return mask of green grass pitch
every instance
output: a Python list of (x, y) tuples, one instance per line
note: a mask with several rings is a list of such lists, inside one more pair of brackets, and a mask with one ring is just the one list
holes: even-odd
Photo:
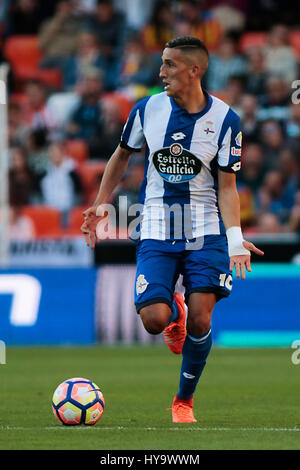
[[(49, 347), (7, 348), (6, 365), (0, 365), (0, 449), (48, 449), (131, 450), (136, 449), (159, 450), (246, 449), (300, 449), (300, 408), (299, 381), (300, 367), (291, 362), (292, 349), (285, 348), (271, 349), (247, 349), (213, 348), (195, 396), (195, 413), (198, 423), (174, 425), (171, 421), (171, 413), (168, 409), (177, 390), (181, 356), (172, 355), (165, 346), (109, 347), (94, 346), (77, 348), (71, 347)], [(52, 394), (59, 383), (71, 377), (83, 377), (91, 379), (102, 389), (106, 402), (103, 416), (95, 426), (66, 427), (60, 424), (54, 416), (51, 407)]]

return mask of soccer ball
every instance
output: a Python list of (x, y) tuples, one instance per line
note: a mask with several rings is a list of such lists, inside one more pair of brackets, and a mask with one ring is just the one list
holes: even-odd
[(62, 424), (67, 425), (80, 425), (78, 424), (92, 425), (96, 423), (103, 414), (105, 403), (103, 395), (98, 386), (90, 380), (82, 378), (71, 378), (61, 383), (55, 390), (52, 401), (52, 405), (53, 413)]

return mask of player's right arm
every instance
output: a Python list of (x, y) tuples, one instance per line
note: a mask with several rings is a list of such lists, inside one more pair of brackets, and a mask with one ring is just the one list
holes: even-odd
[(111, 157), (106, 166), (100, 186), (98, 194), (92, 207), (83, 212), (84, 222), (81, 227), (81, 230), (84, 234), (87, 245), (94, 249), (97, 238), (96, 235), (96, 229), (97, 225), (104, 216), (97, 216), (97, 210), (100, 205), (108, 202), (112, 193), (121, 180), (127, 169), (129, 160), (133, 150), (128, 148), (124, 148), (119, 145)]

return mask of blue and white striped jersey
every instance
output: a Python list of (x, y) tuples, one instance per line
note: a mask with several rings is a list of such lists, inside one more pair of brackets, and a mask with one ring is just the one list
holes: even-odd
[(237, 172), (240, 168), (242, 136), (239, 117), (227, 104), (205, 92), (207, 103), (204, 109), (199, 113), (191, 114), (176, 104), (173, 98), (168, 97), (166, 93), (162, 93), (145, 98), (138, 102), (132, 110), (124, 127), (120, 145), (137, 151), (145, 147), (145, 169), (144, 178), (140, 191), (139, 201), (143, 206), (140, 228), (140, 239), (157, 239), (161, 240), (190, 239), (210, 234), (221, 234), (225, 232), (218, 205), (218, 169), (228, 172)]

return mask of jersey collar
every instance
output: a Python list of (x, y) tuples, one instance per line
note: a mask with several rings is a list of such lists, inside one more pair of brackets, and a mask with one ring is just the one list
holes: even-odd
[(194, 117), (192, 118), (198, 119), (207, 113), (210, 109), (212, 105), (213, 100), (211, 96), (207, 91), (203, 89), (203, 92), (206, 99), (206, 104), (205, 106), (200, 112), (196, 113), (189, 113), (184, 109), (178, 105), (172, 97), (169, 98), (172, 106), (173, 111), (177, 110), (185, 113), (189, 116)]

